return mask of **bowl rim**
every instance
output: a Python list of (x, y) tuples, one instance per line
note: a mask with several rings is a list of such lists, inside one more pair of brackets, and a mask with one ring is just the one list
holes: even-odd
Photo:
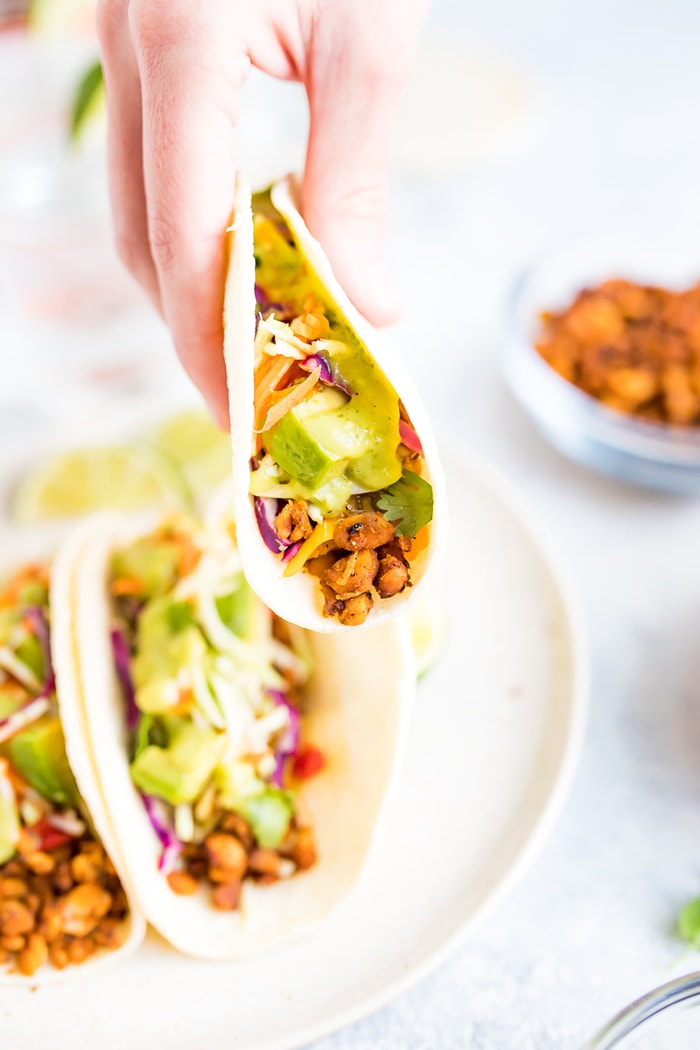
[(620, 1011), (588, 1042), (584, 1046), (581, 1050), (614, 1050), (622, 1040), (652, 1018), (677, 1005), (700, 997), (700, 972), (696, 971), (662, 985), (643, 995)]

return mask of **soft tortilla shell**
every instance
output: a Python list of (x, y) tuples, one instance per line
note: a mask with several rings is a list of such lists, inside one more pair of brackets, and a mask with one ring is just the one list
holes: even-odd
[(85, 976), (118, 961), (136, 949), (144, 939), (146, 924), (142, 914), (135, 906), (133, 892), (123, 870), (97, 782), (82, 711), (79, 686), (76, 674), (74, 620), (74, 566), (81, 550), (84, 537), (83, 530), (79, 530), (60, 548), (51, 568), (51, 650), (56, 679), (57, 699), (69, 762), (80, 792), (89, 812), (95, 829), (117, 870), (130, 905), (127, 936), (121, 949), (97, 953), (79, 966), (71, 965), (60, 971), (47, 964), (30, 978), (17, 973), (0, 972), (0, 986), (28, 987), (43, 986)]
[[(303, 570), (292, 577), (283, 577), (284, 563), (267, 549), (260, 535), (249, 490), (249, 462), (254, 422), (255, 267), (253, 226), (250, 191), (240, 176), (237, 183), (224, 311), (224, 344), (229, 395), (233, 460), (233, 506), (241, 558), (248, 581), (265, 604), (284, 619), (316, 632), (357, 632), (360, 627), (344, 627), (336, 617), (323, 617), (319, 581)], [(293, 183), (289, 177), (273, 187), (272, 202), (285, 219), (303, 255), (327, 291), (328, 297), (352, 328), (397, 391), (419, 435), (425, 455), (426, 475), (433, 487), (434, 509), (429, 541), (424, 551), (412, 562), (413, 586), (391, 598), (377, 601), (362, 628), (374, 628), (404, 610), (436, 567), (445, 546), (447, 524), (446, 487), (433, 433), (419, 394), (398, 357), (384, 345), (379, 335), (357, 311), (339, 285), (318, 242), (309, 233), (293, 201)]]
[(245, 883), (240, 912), (220, 912), (210, 904), (208, 890), (190, 897), (174, 895), (157, 869), (160, 847), (129, 773), (122, 697), (114, 670), (109, 634), (110, 612), (106, 591), (111, 551), (136, 536), (122, 518), (101, 519), (79, 563), (75, 601), (79, 649), (77, 653), (86, 720), (105, 806), (108, 811), (121, 860), (147, 919), (173, 946), (190, 955), (211, 959), (229, 959), (257, 953), (307, 929), (329, 913), (354, 887), (376, 834), (378, 818), (388, 794), (416, 682), (407, 624), (399, 620), (360, 636), (309, 637), (316, 663), (306, 723), (309, 737), (326, 755), (326, 769), (301, 787), (301, 802), (314, 827), (320, 858), (315, 868), (265, 888)]

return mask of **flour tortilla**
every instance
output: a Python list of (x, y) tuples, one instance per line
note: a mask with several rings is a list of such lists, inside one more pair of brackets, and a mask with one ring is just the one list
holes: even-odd
[[(114, 864), (129, 902), (126, 940), (120, 949), (96, 953), (80, 965), (70, 965), (60, 972), (48, 963), (30, 978), (0, 968), (0, 987), (44, 986), (86, 976), (124, 958), (136, 949), (145, 938), (146, 924), (142, 914), (135, 904), (133, 892), (123, 870), (97, 782), (80, 701), (80, 694), (76, 677), (74, 618), (74, 566), (82, 545), (82, 534), (78, 531), (60, 550), (51, 567), (50, 601), (51, 613), (51, 651), (56, 680), (58, 708), (65, 739), (67, 756), (79, 790), (90, 816), (94, 829)], [(31, 558), (27, 557), (21, 560), (48, 562), (49, 558), (34, 551)]]
[(244, 883), (240, 912), (219, 912), (210, 904), (210, 888), (204, 887), (192, 897), (175, 895), (157, 869), (160, 845), (130, 778), (123, 701), (113, 663), (110, 639), (110, 608), (106, 593), (112, 551), (134, 540), (139, 534), (126, 519), (109, 515), (98, 518), (77, 567), (75, 605), (78, 646), (76, 662), (93, 757), (120, 858), (147, 919), (173, 946), (192, 956), (210, 959), (232, 959), (260, 952), (314, 926), (345, 898), (357, 881), (376, 835), (402, 744), (415, 685), (415, 671), (408, 627), (401, 619), (361, 636), (308, 636), (315, 663), (304, 722), (309, 739), (322, 750), (327, 762), (322, 772), (302, 785), (298, 798), (313, 827), (320, 859), (312, 869), (267, 887)]
[[(264, 603), (282, 618), (315, 632), (357, 632), (361, 627), (346, 627), (335, 617), (322, 616), (323, 598), (318, 580), (303, 570), (292, 577), (283, 577), (284, 565), (264, 544), (256, 522), (253, 500), (249, 493), (249, 460), (253, 451), (254, 407), (255, 273), (253, 222), (250, 191), (239, 175), (237, 184), (233, 222), (230, 234), (230, 255), (224, 306), (224, 346), (229, 393), (233, 462), (233, 510), (243, 567), (250, 584)], [(358, 312), (339, 285), (318, 242), (309, 233), (294, 203), (294, 182), (290, 176), (272, 187), (272, 203), (284, 218), (302, 254), (325, 289), (328, 300), (343, 317), (392, 384), (403, 403), (423, 446), (426, 468), (423, 474), (433, 487), (434, 511), (427, 546), (411, 564), (413, 585), (390, 599), (377, 599), (362, 628), (368, 629), (380, 625), (405, 609), (437, 565), (444, 548), (447, 525), (446, 488), (433, 433), (418, 392), (398, 357), (384, 345), (379, 334)]]

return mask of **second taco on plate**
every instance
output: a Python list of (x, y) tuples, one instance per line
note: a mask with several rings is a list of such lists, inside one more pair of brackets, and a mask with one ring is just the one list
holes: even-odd
[(205, 525), (185, 517), (170, 518), (145, 533), (126, 519), (107, 515), (92, 523), (76, 566), (76, 666), (94, 762), (120, 858), (146, 917), (176, 948), (195, 956), (219, 960), (255, 953), (308, 928), (343, 900), (356, 882), (374, 838), (403, 737), (415, 680), (410, 640), (404, 622), (393, 622), (363, 636), (313, 636), (280, 619), (263, 605), (246, 582), (232, 534), (220, 524)]

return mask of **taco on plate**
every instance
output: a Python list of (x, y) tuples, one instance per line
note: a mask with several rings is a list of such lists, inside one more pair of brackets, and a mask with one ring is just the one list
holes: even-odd
[(414, 668), (406, 624), (397, 621), (359, 637), (311, 635), (273, 614), (255, 595), (243, 575), (240, 556), (229, 529), (181, 516), (169, 518), (145, 532), (123, 517), (102, 516), (91, 525), (75, 570), (76, 667), (96, 772), (120, 857), (146, 918), (179, 950), (201, 958), (222, 959), (250, 955), (309, 927), (343, 899), (356, 882), (372, 842), (394, 768), (414, 686)]
[(132, 904), (115, 855), (94, 781), (81, 716), (70, 680), (63, 678), (66, 659), (70, 663), (71, 638), (69, 608), (70, 581), (57, 564), (55, 574), (48, 562), (35, 561), (16, 568), (0, 582), (0, 984), (51, 980), (57, 973), (89, 960), (91, 965), (118, 958), (138, 944), (144, 936), (145, 923)]
[(381, 622), (405, 607), (438, 558), (446, 531), (445, 485), (432, 432), (420, 399), (398, 359), (390, 354), (341, 289), (318, 243), (311, 236), (293, 202), (293, 183), (288, 179), (252, 197), (239, 177), (231, 236), (224, 319), (224, 337), (233, 448), (234, 513), (244, 570), (254, 590), (275, 613), (306, 628), (322, 632)]

